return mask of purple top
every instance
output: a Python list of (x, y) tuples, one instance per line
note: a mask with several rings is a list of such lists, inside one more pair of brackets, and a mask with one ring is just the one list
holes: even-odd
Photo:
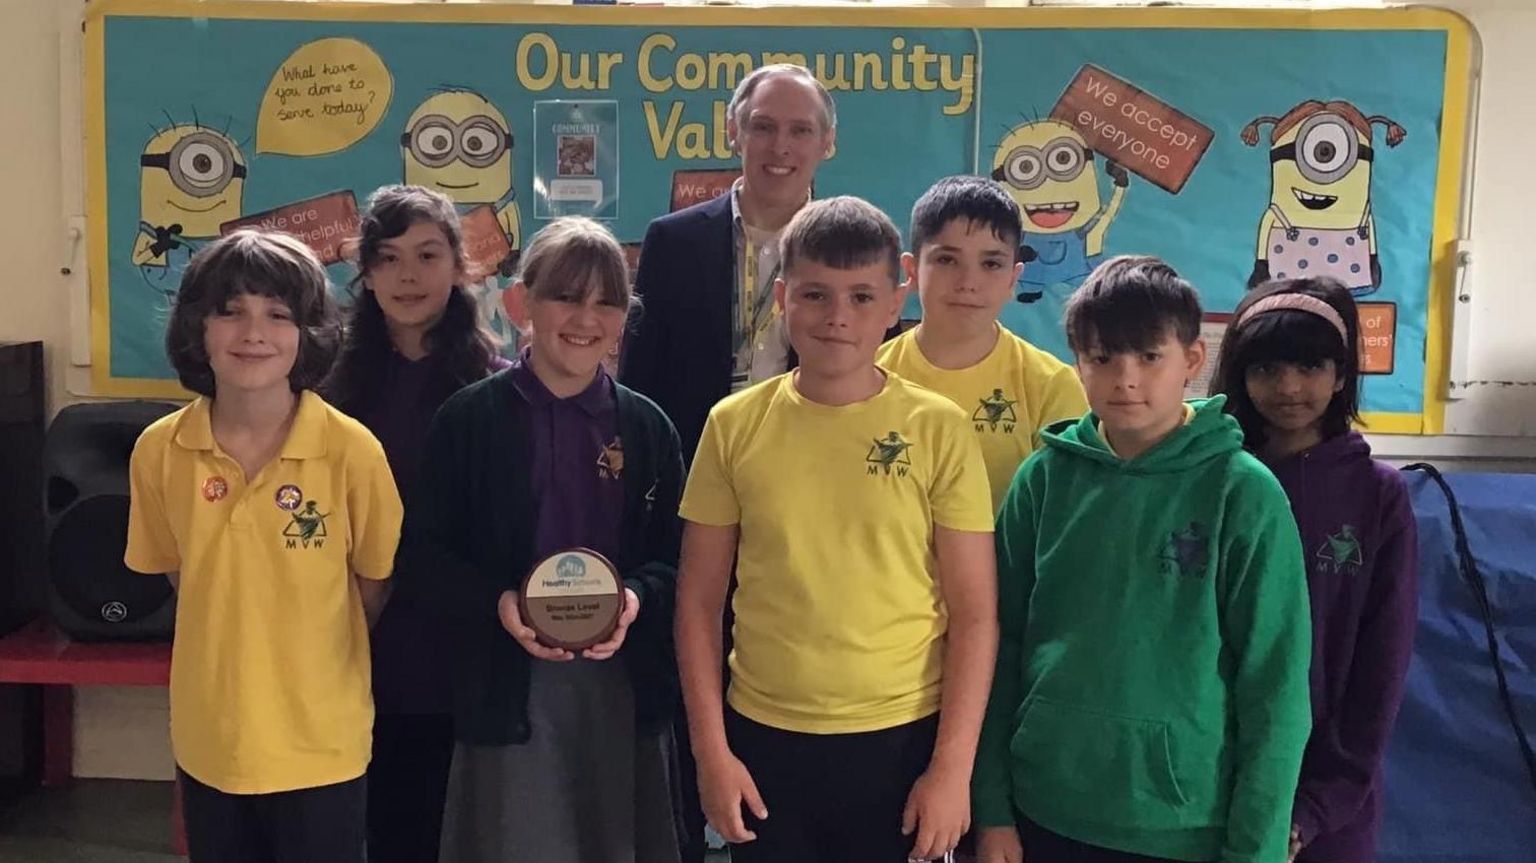
[[(387, 713), (448, 713), (451, 709), (446, 639), (424, 608), (407, 592), (396, 591), (370, 637), (374, 662), (373, 685), (376, 710)], [(429, 425), (440, 405), (457, 388), (429, 358), (411, 361), (393, 350), (382, 369), (374, 403), (357, 408), (356, 416), (381, 442), (403, 501), (407, 509), (413, 500)], [(493, 356), (490, 372), (508, 367), (507, 359)]]
[(622, 477), (624, 454), (617, 432), (618, 426), (613, 381), (601, 367), (590, 385), (580, 393), (565, 399), (556, 398), (530, 368), (526, 350), (509, 371), (515, 387), (530, 406), (533, 449), (530, 462), (533, 493), (537, 504), (534, 552), (536, 559), (576, 546), (588, 547), (613, 561), (617, 559), (624, 500)]
[(1352, 431), (1269, 465), (1288, 494), (1300, 530), (1307, 567), (1313, 623), (1313, 654), (1310, 679), (1314, 727), (1305, 752), (1293, 817), (1305, 846), (1299, 859), (1345, 863), (1371, 863), (1380, 822), (1382, 761), (1401, 701), (1417, 622), (1418, 562), (1416, 525), (1406, 487), (1397, 470), (1370, 458), (1369, 444)]
[[(457, 388), (428, 357), (417, 360), (409, 360), (397, 352), (392, 351), (380, 372), (381, 378), (377, 391), (380, 395), (373, 404), (360, 407), (357, 417), (381, 443), (402, 496), (409, 494), (415, 483), (422, 459), (428, 428), (438, 408)], [(510, 361), (498, 355), (492, 358), (487, 374), (510, 367)]]
[(358, 419), (371, 430), (383, 447), (397, 485), (403, 489), (413, 485), (419, 468), (430, 417), (438, 405), (427, 406), (423, 404), (434, 378), (434, 368), (428, 359), (412, 361), (392, 351), (380, 374), (379, 397), (374, 403), (359, 411)]

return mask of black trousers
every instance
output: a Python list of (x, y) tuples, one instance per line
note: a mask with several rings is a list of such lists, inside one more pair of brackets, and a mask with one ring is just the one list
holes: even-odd
[(362, 777), (338, 784), (267, 794), (231, 794), (207, 786), (178, 769), (183, 792), (183, 812), (191, 863), (362, 863), (365, 859), (365, 822), (366, 779)]
[(901, 835), (902, 813), (913, 785), (928, 767), (937, 736), (938, 716), (875, 732), (825, 735), (790, 732), (756, 723), (726, 708), (727, 738), (734, 754), (747, 766), (770, 814), (763, 822), (746, 812), (747, 827), (757, 835), (757, 840), (731, 847), (731, 863), (836, 863), (853, 860), (863, 863), (906, 863), (917, 837)]
[(433, 863), (438, 857), (449, 772), (454, 749), (452, 715), (379, 713), (375, 716), (372, 760), (368, 769), (367, 820), (368, 863)]

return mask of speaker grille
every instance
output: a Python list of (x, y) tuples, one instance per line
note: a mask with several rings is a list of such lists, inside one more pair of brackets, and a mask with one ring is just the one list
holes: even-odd
[(122, 563), (126, 545), (129, 501), (125, 495), (100, 495), (79, 501), (57, 521), (49, 546), (50, 566), (53, 586), (60, 599), (81, 616), (105, 624), (129, 627), (160, 610), (170, 598), (171, 589), (167, 579), (134, 574)]

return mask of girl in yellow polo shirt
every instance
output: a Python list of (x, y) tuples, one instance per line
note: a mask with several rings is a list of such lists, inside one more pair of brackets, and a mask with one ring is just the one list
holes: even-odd
[(204, 248), (187, 267), (168, 325), (167, 350), (182, 383), (200, 397), (146, 429), (132, 454), (130, 519), (125, 564), (137, 572), (169, 575), (179, 593), (170, 692), (173, 748), (183, 788), (188, 846), (193, 863), (239, 861), (363, 861), (365, 772), (370, 754), (372, 713), (368, 626), (382, 607), (399, 535), (402, 507), (381, 446), (363, 426), (334, 409), (309, 390), (328, 372), (341, 336), (323, 267), (307, 246), (285, 235), (240, 230)]

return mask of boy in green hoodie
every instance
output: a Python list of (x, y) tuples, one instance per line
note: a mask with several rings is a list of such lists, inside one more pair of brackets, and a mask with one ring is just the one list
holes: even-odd
[(1001, 506), (996, 533), (1002, 642), (973, 778), (973, 801), (982, 863), (1101, 863), (1157, 860), (1283, 863), (1286, 859), (1291, 807), (1309, 727), (1310, 618), (1302, 552), (1286, 495), (1268, 470), (1242, 449), (1242, 430), (1222, 409), (1223, 397), (1184, 403), (1183, 390), (1205, 362), (1200, 303), (1191, 285), (1156, 257), (1117, 257), (1102, 264), (1068, 301), (1065, 324), (1091, 410), (1082, 420), (1058, 422), (1042, 434), (1044, 446), (1023, 464)]

